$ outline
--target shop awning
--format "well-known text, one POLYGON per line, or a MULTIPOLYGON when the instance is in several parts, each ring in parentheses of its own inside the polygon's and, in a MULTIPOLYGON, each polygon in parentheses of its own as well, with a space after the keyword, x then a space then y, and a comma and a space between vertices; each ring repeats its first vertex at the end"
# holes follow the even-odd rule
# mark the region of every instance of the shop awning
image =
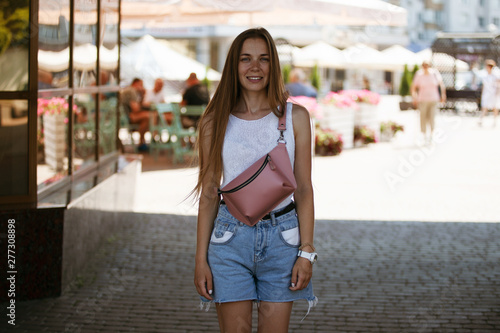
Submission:
POLYGON ((122 20, 160 20, 167 26, 190 25, 224 25, 247 26, 323 25, 350 25, 365 26, 369 25, 402 26, 407 25, 407 10, 380 0, 352 0, 348 2, 339 0, 256 0, 236 1, 214 0, 190 0, 150 1, 122 0, 122 20))

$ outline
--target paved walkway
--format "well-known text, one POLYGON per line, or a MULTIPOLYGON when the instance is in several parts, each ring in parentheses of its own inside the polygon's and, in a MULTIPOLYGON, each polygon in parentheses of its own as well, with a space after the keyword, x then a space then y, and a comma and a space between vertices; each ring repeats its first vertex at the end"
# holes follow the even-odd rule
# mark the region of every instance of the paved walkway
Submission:
MULTIPOLYGON (((307 309, 306 302, 297 302, 293 311, 290 332, 500 332, 500 227, 500 217, 500 125, 493 129, 486 120, 483 128, 477 127, 477 118, 440 115, 437 120, 441 133, 432 146, 418 146, 417 114, 413 112, 392 112, 390 107, 384 117, 406 124, 406 132, 391 142, 345 151, 338 157, 314 158, 314 180, 317 217, 316 244, 321 258, 314 268, 315 293, 321 301, 305 320, 301 321, 307 309)), ((183 200, 196 179, 196 170, 187 168, 144 172, 138 185, 136 212, 122 212, 123 219, 134 221, 133 226, 110 238, 86 270, 62 297, 17 303, 17 326, 11 332, 217 332, 216 311, 203 312, 198 309, 197 296, 192 281, 195 240, 195 207, 183 200)))
MULTIPOLYGON (((493 223, 440 223, 353 221, 317 221, 316 243, 320 258, 314 269, 315 293, 321 301, 305 320, 301 321, 307 309, 306 302, 296 302, 292 316, 290 332, 500 332, 500 225, 493 223)), ((124 214, 124 218, 137 220, 134 226, 110 239, 98 254, 86 272, 75 283, 74 288, 58 298, 21 302, 17 306, 18 320, 13 332, 218 332, 215 309, 205 312, 198 310, 197 295, 192 282, 195 240, 195 218, 186 216, 131 214, 124 214)))
MULTIPOLYGON (((382 120, 392 120, 405 125, 405 133, 400 133, 390 142, 383 142, 344 151, 337 157, 315 157, 313 163, 313 183, 315 190, 315 205, 317 219, 347 220, 423 221, 500 222, 500 118, 497 127, 492 127, 492 117, 485 119, 483 128, 478 126, 476 117, 449 115, 439 115, 436 119, 436 136, 432 145, 419 145, 420 138, 418 113, 413 111, 398 111, 391 104, 380 106, 382 120)), ((195 168, 183 168, 158 171, 144 172, 138 185, 135 212, 196 215, 197 209, 190 201, 183 201, 195 185, 197 173, 195 168)), ((162 156, 157 163, 165 163, 166 157, 162 156)))

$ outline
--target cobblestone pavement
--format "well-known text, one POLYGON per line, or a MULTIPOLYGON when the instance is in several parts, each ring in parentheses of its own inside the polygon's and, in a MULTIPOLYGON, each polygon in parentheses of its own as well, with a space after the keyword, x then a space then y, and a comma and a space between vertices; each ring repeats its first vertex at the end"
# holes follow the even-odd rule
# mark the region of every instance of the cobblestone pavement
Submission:
MULTIPOLYGON (((320 259, 314 267, 314 280, 315 292, 320 301, 305 320, 301 321, 307 310, 307 302, 296 302, 289 332, 500 332, 500 224, 484 223, 379 222, 375 221, 317 221, 316 242, 320 259)), ((195 247, 195 218, 191 216, 123 213, 123 218, 136 220, 133 226, 108 239, 86 270, 61 297, 17 303, 17 326, 8 328, 10 332, 218 332, 215 308, 206 312, 199 310, 197 296, 193 283, 193 262, 195 247)))

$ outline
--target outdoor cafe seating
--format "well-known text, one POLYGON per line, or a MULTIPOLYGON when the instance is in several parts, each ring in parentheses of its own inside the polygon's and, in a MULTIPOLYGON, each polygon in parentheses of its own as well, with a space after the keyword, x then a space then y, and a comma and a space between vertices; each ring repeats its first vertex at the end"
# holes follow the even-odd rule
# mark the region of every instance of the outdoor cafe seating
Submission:
POLYGON ((177 103, 161 103, 155 105, 155 109, 159 117, 150 116, 150 130, 151 134, 150 151, 151 155, 156 159, 158 158, 160 151, 164 150, 168 151, 172 154, 174 163, 178 163, 184 161, 185 157, 194 156, 195 153, 194 148, 197 138, 197 132, 194 126, 187 128, 183 126, 182 117, 200 117, 205 110, 205 106, 181 106, 177 103), (169 117, 165 116, 168 114, 173 115, 169 117))

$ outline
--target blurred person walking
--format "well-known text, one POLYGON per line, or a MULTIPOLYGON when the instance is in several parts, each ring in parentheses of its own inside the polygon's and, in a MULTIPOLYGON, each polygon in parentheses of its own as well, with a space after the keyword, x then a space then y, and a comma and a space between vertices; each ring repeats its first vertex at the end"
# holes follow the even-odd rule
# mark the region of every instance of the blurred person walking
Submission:
POLYGON ((430 63, 425 60, 422 64, 422 69, 418 70, 413 80, 411 87, 411 92, 414 107, 417 107, 420 112, 420 125, 424 140, 427 143, 431 143, 435 124, 435 115, 438 103, 440 102, 444 103, 446 100, 446 90, 441 74, 435 69, 430 67, 430 63), (426 134, 429 127, 429 135, 426 134))
POLYGON ((487 59, 485 62, 486 70, 486 74, 482 78, 481 106, 481 113, 479 122, 479 126, 482 126, 483 117, 487 114, 488 110, 493 110, 494 116, 493 126, 496 127, 496 119, 498 115, 499 106, 500 98, 500 84, 499 86, 500 78, 500 71, 496 65, 495 61, 491 59, 487 59))

